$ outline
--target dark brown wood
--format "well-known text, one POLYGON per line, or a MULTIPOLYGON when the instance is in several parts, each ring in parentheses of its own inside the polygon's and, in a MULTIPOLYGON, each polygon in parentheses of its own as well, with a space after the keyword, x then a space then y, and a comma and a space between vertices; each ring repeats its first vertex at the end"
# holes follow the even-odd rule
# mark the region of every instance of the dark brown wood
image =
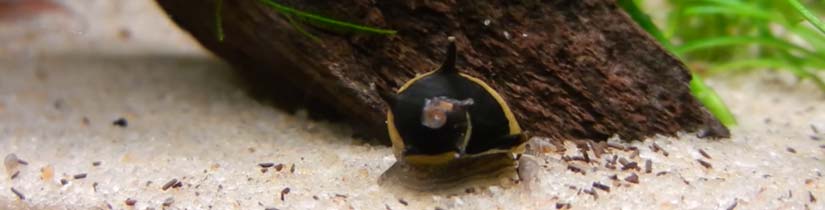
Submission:
POLYGON ((728 137, 728 131, 703 108, 689 93, 689 73, 681 62, 668 53, 630 19, 613 0, 521 1, 350 0, 336 1, 304 0, 283 0, 277 2, 328 17, 371 26, 399 30, 396 36, 384 36, 335 32, 305 24, 298 24, 303 29, 321 39, 321 43, 315 42, 291 25, 286 17, 255 0, 223 0, 222 12, 225 41, 217 42, 215 18, 215 0, 157 0, 174 21, 190 33, 204 46, 229 62, 250 78, 256 90, 286 108, 306 107, 314 114, 339 117, 351 123, 372 137, 386 139, 384 118, 386 106, 376 92, 382 90, 395 90, 414 75, 434 70, 443 59, 448 36, 456 36, 459 51, 458 66, 460 71, 483 79, 500 92, 510 104, 525 130, 533 134, 558 139, 584 139, 603 140, 615 134, 627 139, 638 139, 656 134, 672 135, 679 131, 709 131, 710 137, 728 137))

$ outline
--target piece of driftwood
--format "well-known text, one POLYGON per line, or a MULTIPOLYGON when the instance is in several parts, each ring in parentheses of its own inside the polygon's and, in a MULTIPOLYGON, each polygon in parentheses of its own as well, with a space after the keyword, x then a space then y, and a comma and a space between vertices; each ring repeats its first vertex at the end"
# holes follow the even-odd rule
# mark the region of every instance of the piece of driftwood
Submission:
POLYGON ((672 135, 680 131, 698 131, 709 137, 727 137, 730 133, 691 96, 688 85, 690 75, 682 63, 667 52, 629 18, 613 0, 497 1, 413 0, 352 0, 330 1, 308 0, 285 0, 276 2, 295 8, 339 20, 399 31, 395 36, 388 36, 336 31, 294 21, 256 0, 224 0, 220 9, 225 40, 219 43, 216 25, 216 0, 157 0, 159 4, 179 26, 188 31, 204 46, 236 67, 248 77, 259 94, 267 95, 284 108, 306 107, 313 114, 336 117, 350 123, 369 137, 386 139, 385 122, 386 103, 377 95, 378 91, 393 91, 415 75, 436 69, 444 57, 448 35, 457 37, 459 57, 457 65, 460 71, 482 79, 499 91, 512 107, 523 128, 531 134, 559 139, 581 139, 604 140, 616 134, 625 139, 638 139, 657 134, 672 135), (318 37, 319 43, 300 30, 318 37))

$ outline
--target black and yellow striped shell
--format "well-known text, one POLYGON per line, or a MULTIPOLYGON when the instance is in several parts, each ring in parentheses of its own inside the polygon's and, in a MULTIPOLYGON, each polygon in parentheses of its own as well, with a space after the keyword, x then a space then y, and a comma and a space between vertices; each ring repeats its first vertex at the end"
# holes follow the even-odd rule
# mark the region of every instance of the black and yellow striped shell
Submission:
POLYGON ((454 38, 450 37, 450 41, 445 61, 438 69, 418 76, 406 82, 394 95, 382 94, 383 98, 389 103, 390 109, 387 113, 387 127, 396 157, 401 161, 414 165, 426 165, 443 164, 460 158, 477 156, 494 153, 520 153, 527 139, 506 102, 498 93, 482 80, 459 72, 455 69, 456 49, 454 38))

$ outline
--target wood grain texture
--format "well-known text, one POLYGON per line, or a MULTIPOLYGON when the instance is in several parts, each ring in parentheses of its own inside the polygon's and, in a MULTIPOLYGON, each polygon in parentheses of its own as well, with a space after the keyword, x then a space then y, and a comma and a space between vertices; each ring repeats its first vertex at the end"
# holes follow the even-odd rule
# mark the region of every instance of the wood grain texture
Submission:
POLYGON ((711 137, 727 137, 730 133, 690 95, 688 84, 690 76, 683 64, 667 52, 642 30, 612 0, 494 1, 419 0, 415 1, 389 0, 380 1, 362 0, 325 1, 315 0, 286 0, 277 2, 335 19, 399 31, 395 36, 343 33, 304 24, 300 27, 318 37, 323 43, 315 42, 297 30, 285 16, 254 0, 224 0, 222 9, 224 41, 218 43, 215 26, 215 0, 157 0, 173 20, 190 33, 204 46, 229 62, 250 79, 256 93, 268 96, 280 106, 289 109, 305 107, 315 114, 349 122, 367 136, 387 140, 384 121, 386 106, 376 91, 393 91, 415 75, 436 69, 444 56, 448 36, 456 36, 459 54, 457 66, 460 71, 482 79, 499 91, 509 103, 524 128, 533 135, 547 136, 553 139, 581 139, 604 140, 615 134, 625 139, 638 139, 657 134, 672 135, 680 131, 700 131, 711 137))

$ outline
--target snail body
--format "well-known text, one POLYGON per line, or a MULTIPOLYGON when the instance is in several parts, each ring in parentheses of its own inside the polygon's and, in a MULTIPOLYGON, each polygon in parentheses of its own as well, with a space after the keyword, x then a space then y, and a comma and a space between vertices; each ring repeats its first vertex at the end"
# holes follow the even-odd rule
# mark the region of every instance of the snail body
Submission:
POLYGON ((482 80, 460 72, 455 68, 456 48, 454 38, 450 36, 446 59, 438 69, 412 78, 399 88, 395 94, 381 94, 389 104, 391 109, 387 112, 387 127, 395 155, 399 160, 411 165, 443 165, 459 159, 484 155, 505 153, 514 154, 521 153, 527 140, 516 119, 506 102, 498 93, 482 80))

